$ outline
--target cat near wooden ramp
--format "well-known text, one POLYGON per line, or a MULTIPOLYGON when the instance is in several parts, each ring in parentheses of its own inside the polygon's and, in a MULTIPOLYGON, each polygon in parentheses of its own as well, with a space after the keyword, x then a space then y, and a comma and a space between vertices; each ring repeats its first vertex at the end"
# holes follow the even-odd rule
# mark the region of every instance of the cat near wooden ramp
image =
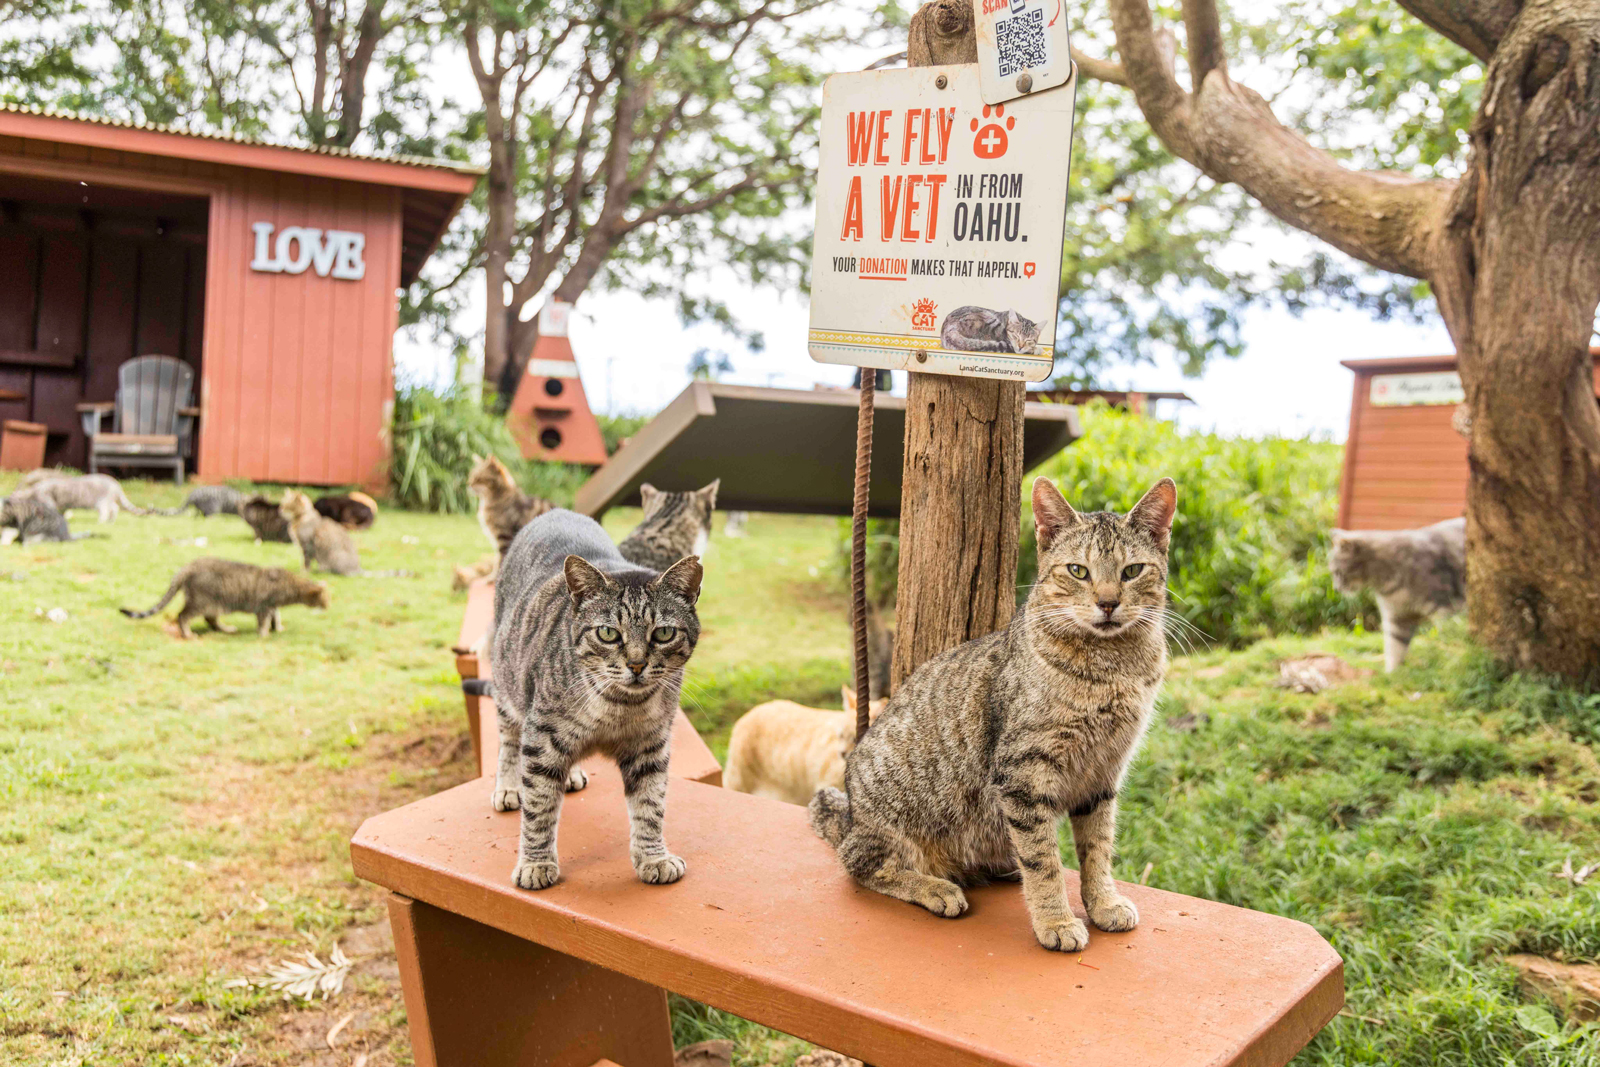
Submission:
POLYGON ((1386 671, 1391 672, 1403 664, 1416 629, 1434 615, 1458 612, 1466 606, 1466 519, 1456 518, 1417 529, 1386 531, 1333 530, 1329 562, 1334 584, 1339 591, 1350 595, 1369 588, 1374 592, 1382 622, 1386 671))
POLYGON ((663 570, 688 555, 703 556, 708 546, 716 497, 720 484, 719 478, 697 490, 683 492, 663 491, 646 482, 640 486, 643 519, 617 546, 624 559, 637 565, 663 570))
POLYGON ((962 884, 1019 876, 1034 935, 1048 950, 1077 951, 1088 945, 1089 931, 1068 906, 1058 840, 1059 822, 1070 819, 1079 863, 1081 893, 1091 923, 1107 932, 1133 929, 1139 913, 1111 879, 1118 791, 1150 719, 1167 664, 1165 628, 1167 551, 1177 492, 1171 479, 1162 479, 1126 514, 1076 512, 1047 479, 1039 478, 1032 491, 1040 577, 1006 629, 956 647, 924 663, 904 682, 847 760, 844 790, 821 788, 809 805, 811 825, 836 851, 844 869, 863 886, 952 918, 968 909, 962 884))
POLYGON ((468 479, 468 487, 480 500, 478 515, 481 528, 502 558, 518 532, 532 519, 550 510, 553 506, 550 501, 523 493, 517 485, 508 468, 496 456, 476 457, 468 479))
POLYGON ((657 885, 682 878, 686 861, 667 850, 664 827, 670 745, 686 665, 696 647, 700 627, 696 608, 703 574, 699 560, 688 556, 662 572, 629 564, 596 521, 559 508, 534 518, 519 532, 502 560, 496 585, 492 657, 495 679, 486 689, 494 696, 500 729, 499 762, 490 802, 496 811, 521 808, 521 839, 512 881, 522 889, 545 889, 561 877, 555 835, 565 792, 581 788, 588 782, 576 763, 591 753, 615 759, 623 780, 630 824, 632 864, 640 881, 657 885))

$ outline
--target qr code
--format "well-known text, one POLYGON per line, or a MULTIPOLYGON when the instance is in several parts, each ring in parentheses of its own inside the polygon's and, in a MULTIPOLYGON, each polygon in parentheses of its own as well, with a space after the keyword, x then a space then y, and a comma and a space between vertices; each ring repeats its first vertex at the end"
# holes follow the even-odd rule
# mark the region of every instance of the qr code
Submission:
POLYGON ((996 41, 999 60, 999 73, 1002 78, 1007 78, 1030 68, 1044 65, 1050 60, 1043 18, 1043 8, 1037 6, 996 24, 996 41))

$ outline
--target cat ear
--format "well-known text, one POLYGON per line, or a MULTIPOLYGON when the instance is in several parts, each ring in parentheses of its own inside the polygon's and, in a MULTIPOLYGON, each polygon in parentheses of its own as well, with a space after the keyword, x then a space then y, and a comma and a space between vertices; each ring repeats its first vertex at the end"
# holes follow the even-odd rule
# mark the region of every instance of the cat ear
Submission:
POLYGON ((703 569, 698 556, 687 556, 674 564, 652 583, 652 587, 665 588, 679 595, 692 606, 697 602, 700 593, 703 569))
POLYGON ((640 484, 639 490, 641 499, 641 505, 643 509, 648 512, 655 499, 660 495, 660 491, 651 484, 647 482, 640 484))
POLYGON ((843 710, 853 717, 858 706, 854 689, 847 685, 842 685, 841 689, 843 710))
POLYGON ((1127 514, 1125 521, 1128 525, 1145 530, 1164 552, 1168 547, 1171 523, 1176 511, 1176 486, 1171 478, 1163 478, 1155 484, 1127 514))
POLYGON ((1032 490, 1032 500, 1039 553, 1043 553, 1053 545, 1061 532, 1079 521, 1078 515, 1066 501, 1054 484, 1046 477, 1035 478, 1032 490))
POLYGON ((571 598, 575 608, 580 608, 584 601, 606 590, 611 584, 608 578, 600 571, 581 557, 569 554, 564 561, 564 573, 571 598))
POLYGON ((698 491, 698 493, 705 501, 709 509, 714 509, 717 495, 720 485, 720 477, 698 491))

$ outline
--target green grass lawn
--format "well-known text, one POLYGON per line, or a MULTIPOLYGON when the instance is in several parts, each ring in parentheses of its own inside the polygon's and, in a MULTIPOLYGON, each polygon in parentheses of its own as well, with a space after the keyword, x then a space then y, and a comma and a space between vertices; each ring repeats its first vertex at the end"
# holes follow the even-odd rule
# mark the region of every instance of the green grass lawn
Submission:
MULTIPOLYGON (((263 641, 250 632, 176 641, 161 618, 130 622, 115 609, 154 603, 178 565, 200 554, 295 566, 291 545, 256 545, 240 520, 122 516, 113 526, 72 525, 109 536, 71 544, 0 547, 0 1063, 60 1064, 410 1063, 379 892, 351 877, 346 841, 363 817, 458 783, 471 774, 451 653, 465 597, 449 592, 449 569, 488 550, 474 519, 384 511, 374 529, 356 536, 367 568, 414 570, 416 579, 334 579, 331 611, 284 610, 285 632, 263 641), (309 1004, 226 984, 260 965, 309 949, 325 960, 335 943, 359 959, 344 994, 309 1004), (349 1014, 333 1053, 325 1036, 349 1014)), ((1330 649, 1367 668, 1381 664, 1375 634, 1327 634, 1181 658, 1124 799, 1119 876, 1161 887, 1291 916, 1315 925, 1345 957, 1352 1016, 1335 1019, 1297 1063, 1600 1064, 1600 1037, 1520 998, 1501 955, 1521 949, 1578 960, 1600 957, 1600 877, 1580 888, 1551 876, 1563 863, 1600 860, 1599 707, 1527 683, 1491 683, 1455 624, 1419 639, 1408 669, 1312 696, 1275 688, 1277 660, 1312 649, 1330 649)), ((750 704, 779 695, 834 706, 848 669, 843 597, 832 576, 836 522, 752 515, 746 539, 713 538, 702 605, 705 630, 684 703, 719 754, 733 719, 750 704)), ((787 1063, 800 1044, 686 1001, 674 1013, 680 1040, 735 1036, 741 1064, 787 1063)), ((170 486, 128 482, 134 501, 171 506, 182 494, 170 486)), ((613 534, 628 529, 637 512, 608 516, 613 534)))

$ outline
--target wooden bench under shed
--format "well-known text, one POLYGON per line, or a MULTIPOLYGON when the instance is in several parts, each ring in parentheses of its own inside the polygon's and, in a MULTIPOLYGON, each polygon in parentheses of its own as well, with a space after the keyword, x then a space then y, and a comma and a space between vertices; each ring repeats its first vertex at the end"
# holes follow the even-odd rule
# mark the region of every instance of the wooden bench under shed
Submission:
MULTIPOLYGON (((970 911, 953 921, 857 887, 843 874, 830 848, 809 830, 804 809, 695 781, 710 753, 681 728, 674 745, 666 822, 668 845, 689 862, 685 879, 668 887, 641 884, 632 871, 621 777, 609 761, 589 761, 589 788, 566 797, 559 834, 563 880, 541 893, 518 890, 509 881, 519 842, 520 813, 491 811, 488 780, 481 779, 366 821, 351 842, 355 874, 390 890, 389 907, 416 1064, 420 1067, 670 1067, 674 1056, 666 992, 675 992, 882 1067, 1042 1067, 1059 1064, 1075 1067, 1282 1067, 1339 1011, 1343 1002, 1343 962, 1321 936, 1304 923, 1137 885, 1121 886, 1142 912, 1138 929, 1120 935, 1094 931, 1083 954, 1049 953, 1035 942, 1018 885, 1002 884, 969 891, 970 911)), ((493 588, 482 582, 471 596, 461 648, 481 635, 493 588)), ((493 707, 479 701, 480 738, 493 774, 493 707)), ((1068 895, 1081 917, 1076 875, 1068 871, 1068 895)), ((464 673, 487 665, 457 660, 464 673)))

